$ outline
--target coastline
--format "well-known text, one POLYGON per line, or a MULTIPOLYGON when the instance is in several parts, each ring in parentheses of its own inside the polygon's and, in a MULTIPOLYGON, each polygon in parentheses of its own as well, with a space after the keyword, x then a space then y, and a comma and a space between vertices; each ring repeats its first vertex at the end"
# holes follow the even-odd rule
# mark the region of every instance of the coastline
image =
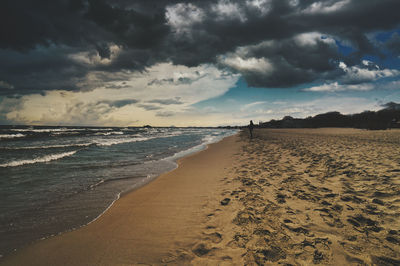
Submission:
POLYGON ((90 225, 69 233, 39 242, 7 258, 1 265, 179 265, 400 265, 400 178, 398 174, 400 170, 400 130, 370 131, 356 129, 322 128, 318 129, 272 129, 254 130, 254 138, 250 139, 246 131, 210 145, 208 149, 178 160, 179 167, 161 176, 147 185, 123 197, 101 217, 90 225))
POLYGON ((111 202, 109 206, 106 207, 104 211, 99 214, 99 215, 89 222, 76 228, 71 229, 64 232, 60 232, 58 235, 72 231, 77 230, 94 222, 106 213, 118 200, 135 191, 149 184, 154 181, 162 175, 169 173, 173 171, 179 167, 183 160, 200 152, 207 150, 209 146, 219 142, 228 137, 231 137, 240 134, 238 131, 237 133, 223 137, 223 138, 215 142, 209 143, 203 143, 193 147, 186 150, 181 151, 169 157, 164 158, 159 161, 167 161, 173 163, 174 167, 163 172, 157 175, 152 176, 148 175, 148 180, 144 179, 141 183, 137 183, 134 187, 127 190, 121 192, 117 194, 115 199, 111 202))
MULTIPOLYGON (((15 180, 37 180, 41 169, 49 169, 48 174, 43 177, 49 180, 56 180, 59 190, 65 181, 72 193, 54 193, 50 196, 43 196, 35 191, 40 184, 25 191, 17 192, 18 187, 5 193, 7 200, 7 195, 11 195, 8 202, 4 202, 5 213, 2 220, 0 236, 3 240, 0 244, 0 260, 15 252, 38 241, 76 230, 96 220, 113 205, 118 198, 147 184, 162 174, 173 170, 178 166, 177 159, 195 153, 206 148, 207 144, 219 141, 226 135, 233 135, 236 131, 213 132, 201 131, 192 132, 194 136, 204 134, 196 141, 201 143, 191 148, 184 136, 182 143, 174 143, 174 139, 179 140, 179 135, 186 135, 183 131, 170 130, 165 139, 161 138, 161 145, 158 149, 154 144, 154 140, 149 141, 149 149, 143 150, 144 142, 134 142, 139 148, 137 155, 133 154, 132 158, 126 158, 134 163, 126 166, 106 168, 108 164, 112 165, 112 162, 101 163, 107 157, 107 153, 97 153, 103 148, 94 148, 77 155, 79 159, 70 158, 65 159, 67 164, 59 166, 57 161, 49 165, 37 164, 12 168, 20 172, 15 173, 15 180), (28 192, 34 206, 29 210, 38 209, 31 213, 18 205, 23 199, 24 192, 28 192), (68 164, 73 166, 74 160, 80 165, 79 158, 83 160, 82 169, 67 171, 60 176, 53 176, 52 172, 64 172, 62 168, 68 168, 68 164), (8 218, 7 213, 15 213, 20 214, 21 218, 15 217, 8 218), (44 204, 37 203, 36 198, 47 200, 44 204), (85 164, 86 160, 85 156, 89 158, 93 158, 92 163, 85 164), (137 159, 144 154, 146 158, 141 163, 137 159), (32 178, 29 172, 25 169, 32 168, 32 178), (20 209, 13 209, 14 204, 20 209), (178 136, 170 139, 170 135, 178 136), (99 170, 108 169, 103 173, 99 170), (22 176, 26 171, 26 176, 22 176), (77 176, 72 173, 77 172, 77 176), (170 148, 166 149, 167 144, 170 148)), ((126 144, 114 148, 113 152, 117 155, 113 161, 117 162, 123 158, 118 155, 118 150, 125 154, 126 144)), ((162 134, 167 131, 157 131, 153 134, 162 134)), ((134 145, 128 149, 135 150, 134 145)), ((47 153, 49 145, 45 145, 47 153)), ((80 142, 80 136, 76 140, 80 142)), ((30 145, 25 143, 23 147, 30 145)), ((19 152, 18 146, 15 151, 19 152)), ((35 149, 40 146, 36 145, 35 149)), ((133 138, 137 138, 136 134, 133 138)))
MULTIPOLYGON (((110 231, 108 227, 117 221, 122 223, 124 227, 129 226, 122 221, 124 215, 119 214, 133 204, 143 212, 133 212, 141 218, 133 220, 148 229, 149 235, 152 240, 147 243, 161 242, 155 253, 154 248, 147 247, 154 252, 133 252, 131 248, 136 249, 144 244, 138 240, 148 241, 143 233, 138 233, 138 229, 131 228, 127 230, 132 232, 133 240, 136 244, 126 244, 126 248, 120 247, 116 250, 131 250, 125 257, 131 263, 138 263, 152 258, 154 264, 161 261, 164 257, 168 256, 168 251, 173 247, 163 238, 150 236, 156 228, 161 229, 165 227, 165 221, 161 224, 157 222, 160 218, 150 212, 148 208, 143 208, 149 198, 149 193, 155 195, 163 193, 167 196, 159 202, 153 204, 151 210, 156 205, 165 205, 165 200, 171 200, 175 198, 170 192, 165 193, 163 189, 167 189, 172 186, 180 186, 184 183, 182 190, 187 190, 194 187, 185 178, 192 180, 194 176, 200 178, 193 170, 204 171, 204 164, 217 164, 218 167, 209 168, 213 174, 211 179, 206 179, 216 187, 218 180, 211 180, 220 176, 215 174, 223 171, 219 162, 225 160, 229 165, 229 157, 233 154, 232 150, 237 149, 237 145, 226 145, 227 142, 234 144, 238 134, 224 138, 217 143, 207 144, 204 150, 197 151, 177 160, 177 168, 162 174, 144 185, 126 193, 112 204, 108 209, 93 221, 82 227, 34 243, 2 258, 0 264, 8 265, 27 264, 31 265, 56 264, 72 264, 76 265, 85 264, 98 264, 98 261, 88 261, 88 257, 97 260, 99 256, 104 256, 105 250, 99 251, 99 246, 108 249, 107 243, 100 244, 96 239, 102 239, 103 231, 108 231, 109 239, 100 242, 108 242, 116 237, 110 231), (94 252, 91 256, 86 256, 88 248, 94 252), (213 155, 219 157, 213 163, 210 159, 213 155), (180 180, 170 184, 171 178, 180 180), (146 227, 145 225, 154 222, 154 226, 146 227), (65 252, 73 247, 72 253, 65 252), (60 245, 65 245, 65 248, 59 249, 60 245), (86 254, 79 254, 84 250, 86 254), (198 160, 205 161, 199 164, 198 160), (185 165, 191 165, 196 167, 190 167, 185 165)), ((197 222, 184 213, 172 204, 172 211, 179 213, 179 217, 186 216, 186 222, 178 226, 180 219, 176 220, 178 216, 166 213, 159 209, 165 219, 172 218, 175 225, 168 223, 175 231, 171 236, 183 231, 179 227, 190 224, 194 226, 197 222)), ((197 180, 203 188, 202 193, 207 197, 209 185, 202 184, 201 180, 197 180)), ((191 205, 196 196, 192 195, 185 204, 191 205)), ((109 263, 114 262, 114 255, 107 259, 103 259, 109 263)), ((203 200, 196 198, 196 204, 201 207, 203 200)), ((193 236, 186 236, 181 239, 197 239, 193 236)), ((191 191, 198 193, 198 185, 191 191)), ((183 209, 193 209, 190 205, 183 209)), ((190 234, 193 230, 184 230, 190 234)), ((125 230, 120 236, 126 235, 125 230)), ((178 195, 185 191, 178 191, 178 195)), ((134 222, 131 226, 135 227, 134 222)), ((179 201, 175 203, 179 205, 179 201)))

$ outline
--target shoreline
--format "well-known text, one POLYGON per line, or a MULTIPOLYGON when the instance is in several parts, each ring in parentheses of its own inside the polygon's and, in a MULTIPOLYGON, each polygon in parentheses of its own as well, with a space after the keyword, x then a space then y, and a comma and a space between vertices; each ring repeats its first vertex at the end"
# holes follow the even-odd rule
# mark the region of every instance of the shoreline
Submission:
MULTIPOLYGON (((160 179, 164 178, 169 175, 174 175, 173 173, 179 169, 184 165, 186 160, 191 160, 191 158, 195 157, 202 153, 206 152, 213 146, 225 141, 228 139, 237 138, 238 133, 230 136, 225 137, 217 142, 209 144, 205 144, 204 148, 185 155, 172 161, 176 164, 175 168, 154 177, 148 182, 144 184, 124 192, 120 193, 120 197, 117 197, 110 206, 107 207, 106 210, 93 220, 86 224, 76 228, 59 233, 59 234, 47 237, 47 238, 38 240, 23 247, 12 253, 8 254, 0 259, 0 264, 8 265, 9 262, 13 265, 12 260, 15 259, 20 260, 24 255, 20 256, 20 255, 32 249, 36 249, 36 247, 41 246, 45 242, 52 242, 52 240, 60 238, 65 238, 64 236, 71 234, 75 234, 80 231, 84 230, 89 227, 97 223, 102 220, 104 216, 107 216, 112 209, 122 201, 124 201, 128 198, 140 191, 150 186, 156 182, 160 179)), ((26 261, 32 262, 31 260, 24 260, 26 261)))
MULTIPOLYGON (((72 231, 77 230, 90 224, 101 218, 116 202, 131 193, 133 193, 137 190, 153 182, 162 175, 167 174, 177 169, 180 165, 184 159, 188 158, 208 149, 210 145, 215 144, 221 141, 226 138, 234 136, 240 134, 240 132, 234 133, 236 134, 226 136, 216 142, 210 143, 201 144, 179 152, 169 157, 163 158, 158 161, 169 161, 174 164, 174 168, 171 169, 151 177, 147 177, 149 180, 145 183, 146 179, 142 179, 142 183, 130 189, 118 193, 115 198, 106 209, 91 221, 87 223, 76 228, 71 228, 73 229, 65 231, 57 234, 58 235, 72 231), (179 156, 176 155, 182 153, 185 155, 179 156), (177 156, 176 160, 174 158, 177 156)), ((54 236, 49 236, 52 237, 54 236)), ((46 239, 48 238, 43 238, 46 239)))
POLYGON ((320 129, 254 129, 254 136, 251 140, 246 131, 211 145, 207 150, 182 158, 178 168, 159 177, 153 182, 122 198, 99 219, 88 226, 72 232, 37 243, 6 259, 1 265, 169 265, 380 265, 400 265, 400 222, 399 218, 400 202, 400 130, 382 131, 367 131, 355 129, 324 128, 320 129))
MULTIPOLYGON (((146 178, 145 175, 141 180, 135 181, 126 189, 115 191, 115 195, 111 198, 109 202, 94 215, 89 217, 91 219, 85 219, 83 215, 80 220, 76 219, 76 222, 65 225, 60 224, 57 231, 53 230, 47 234, 42 234, 35 238, 26 239, 29 241, 20 242, 16 245, 12 245, 11 248, 5 249, 0 255, 0 261, 9 256, 21 250, 38 242, 70 232, 77 230, 92 223, 103 216, 119 199, 130 193, 131 193, 152 182, 161 175, 175 170, 178 166, 178 161, 185 157, 190 156, 208 148, 209 142, 206 141, 198 145, 176 153, 168 157, 162 158, 154 161, 144 162, 144 165, 154 163, 161 166, 156 172, 148 174, 146 178)), ((92 188, 98 189, 98 185, 102 186, 101 191, 105 189, 102 185, 111 186, 103 180, 89 187, 92 188)), ((217 142, 221 141, 224 137, 220 139, 216 139, 217 142)), ((87 193, 85 190, 81 193, 87 193)), ((114 184, 115 180, 111 180, 114 184)), ((229 136, 233 133, 229 133, 229 136)))

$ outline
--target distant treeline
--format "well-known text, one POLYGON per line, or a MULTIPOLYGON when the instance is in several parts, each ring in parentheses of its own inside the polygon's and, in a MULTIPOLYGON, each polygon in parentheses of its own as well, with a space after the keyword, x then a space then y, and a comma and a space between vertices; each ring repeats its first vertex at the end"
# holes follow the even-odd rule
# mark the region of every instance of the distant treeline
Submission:
POLYGON ((348 127, 365 129, 376 130, 382 130, 390 128, 400 128, 400 104, 392 102, 383 105, 384 109, 377 111, 365 111, 358 114, 344 115, 338 112, 330 112, 303 119, 295 118, 288 116, 285 117, 281 120, 273 120, 264 123, 260 122, 258 127, 265 128, 308 128, 331 127, 348 127))

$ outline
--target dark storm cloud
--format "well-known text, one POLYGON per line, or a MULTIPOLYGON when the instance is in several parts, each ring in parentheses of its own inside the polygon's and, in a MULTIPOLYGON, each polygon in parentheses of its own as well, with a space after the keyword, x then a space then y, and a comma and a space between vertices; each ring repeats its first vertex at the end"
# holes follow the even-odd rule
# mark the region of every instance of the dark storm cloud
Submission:
POLYGON ((308 82, 318 79, 328 79, 341 74, 341 71, 337 69, 337 61, 340 60, 340 56, 337 52, 336 47, 329 43, 316 39, 310 44, 301 44, 300 40, 295 41, 287 39, 277 42, 267 43, 254 46, 249 46, 238 54, 245 59, 251 58, 266 59, 271 65, 272 70, 267 72, 251 71, 244 69, 238 69, 239 72, 243 74, 249 84, 254 86, 285 87, 308 82))
POLYGON ((129 46, 143 48, 154 47, 168 32, 165 22, 164 13, 145 14, 131 10, 121 9, 113 3, 119 1, 91 0, 56 0, 52 1, 40 0, 36 1, 24 0, 4 0, 0 12, 0 31, 2 38, 0 48, 10 48, 20 50, 25 50, 33 48, 37 45, 64 44, 71 46, 78 46, 91 44, 100 47, 102 42, 113 41, 129 46))
POLYGON ((40 48, 24 52, 20 52, 8 49, 0 49, 0 80, 8 84, 14 89, 10 90, 0 90, 0 94, 4 94, 33 93, 45 90, 57 89, 74 90, 78 89, 76 84, 83 79, 87 71, 85 67, 75 62, 65 55, 75 49, 66 48, 54 47, 40 48))
POLYGON ((394 33, 391 37, 389 41, 387 41, 386 46, 388 49, 394 53, 394 55, 400 56, 400 35, 398 33, 394 33))
MULTIPOLYGON (((384 56, 383 46, 398 55, 398 36, 394 35, 386 45, 379 47, 367 37, 367 33, 390 30, 399 27, 400 1, 396 0, 327 0, 323 1, 309 0, 275 0, 257 1, 263 5, 257 7, 257 2, 233 0, 174 1, 164 0, 139 0, 135 1, 121 0, 37 0, 5 0, 1 2, 0 15, 0 81, 13 89, 1 86, 0 95, 24 94, 54 89, 76 90, 89 89, 109 80, 112 74, 124 70, 145 71, 147 67, 160 62, 170 61, 175 64, 194 66, 205 63, 216 63, 221 67, 226 67, 243 75, 250 85, 262 87, 285 87, 322 79, 334 79, 344 74, 337 67, 338 61, 344 61, 348 66, 357 65, 364 54, 384 56), (239 47, 248 47, 242 55, 244 60, 251 58, 267 59, 273 68, 272 72, 257 71, 225 65, 219 59, 227 54, 235 54, 239 47), (354 52, 345 56, 334 46, 320 40, 311 45, 300 45, 294 38, 300 33, 319 32, 353 47, 354 52), (98 55, 101 60, 110 60, 108 64, 84 63, 73 57, 80 53, 89 58, 98 55), (106 72, 96 83, 90 84, 85 81, 86 74, 106 72), (114 54, 111 45, 119 46, 120 51, 114 54), (259 44, 267 41, 273 41, 268 47, 259 44)), ((192 82, 183 78, 180 82, 192 82)))
POLYGON ((216 54, 222 54, 234 51, 237 47, 252 45, 265 41, 274 40, 273 45, 264 50, 258 50, 259 56, 265 56, 272 63, 274 70, 272 75, 256 71, 238 70, 243 74, 250 85, 262 87, 286 87, 317 80, 333 79, 343 74, 337 67, 337 61, 344 61, 348 65, 354 65, 359 63, 361 57, 366 54, 374 55, 383 55, 364 34, 374 31, 391 29, 399 25, 400 20, 396 11, 400 6, 400 1, 354 1, 343 1, 300 1, 298 6, 290 6, 288 1, 271 1, 270 9, 266 16, 261 16, 253 9, 243 7, 244 1, 238 2, 247 20, 243 22, 233 16, 223 20, 214 19, 213 12, 209 12, 206 20, 199 25, 195 25, 190 33, 179 38, 173 40, 178 51, 170 54, 175 62, 190 65, 208 62, 214 62, 216 54), (301 47, 292 39, 295 35, 308 32, 318 32, 331 36, 337 40, 349 43, 354 47, 355 52, 348 56, 341 54, 337 47, 331 47, 319 41, 315 46, 301 47), (344 5, 335 11, 334 4, 344 2, 344 5), (203 45, 195 45, 199 43, 203 45))

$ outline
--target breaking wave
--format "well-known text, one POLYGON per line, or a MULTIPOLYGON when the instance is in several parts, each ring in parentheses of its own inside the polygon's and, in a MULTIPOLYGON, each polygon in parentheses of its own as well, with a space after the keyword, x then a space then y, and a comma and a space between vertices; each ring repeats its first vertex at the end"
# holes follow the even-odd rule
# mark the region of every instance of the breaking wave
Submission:
POLYGON ((60 159, 66 157, 74 155, 78 150, 74 151, 48 155, 41 157, 33 159, 23 160, 12 161, 7 163, 1 164, 0 163, 0 167, 14 167, 23 165, 27 164, 42 163, 48 162, 60 159))
POLYGON ((24 134, 18 133, 16 134, 0 134, 0 139, 4 138, 5 139, 17 138, 26 137, 26 135, 24 134))

